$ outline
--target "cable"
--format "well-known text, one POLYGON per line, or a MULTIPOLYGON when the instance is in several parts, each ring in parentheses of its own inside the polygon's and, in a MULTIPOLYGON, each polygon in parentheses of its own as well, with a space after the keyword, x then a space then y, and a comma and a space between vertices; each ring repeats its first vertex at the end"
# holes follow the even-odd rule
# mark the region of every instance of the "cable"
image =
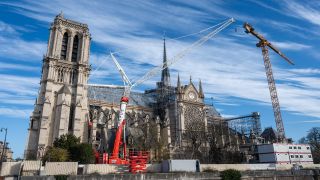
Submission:
POLYGON ((213 26, 211 26, 207 28, 201 30, 197 32, 189 34, 174 38, 167 38, 170 40, 175 40, 180 39, 191 36, 195 35, 200 34, 214 28, 215 27, 219 26, 227 21, 229 20, 227 20, 225 21, 220 23, 213 26))

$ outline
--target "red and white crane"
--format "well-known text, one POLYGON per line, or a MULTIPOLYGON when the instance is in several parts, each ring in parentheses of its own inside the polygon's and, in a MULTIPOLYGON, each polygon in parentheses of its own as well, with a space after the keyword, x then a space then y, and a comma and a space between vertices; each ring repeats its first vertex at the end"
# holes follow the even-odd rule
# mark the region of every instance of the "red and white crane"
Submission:
POLYGON ((221 31, 230 25, 235 22, 234 18, 231 18, 215 26, 219 26, 218 27, 189 46, 177 54, 170 60, 166 64, 160 65, 154 68, 149 71, 143 76, 133 83, 129 79, 124 70, 118 62, 113 53, 110 53, 112 59, 120 73, 124 84, 124 92, 121 98, 120 103, 120 110, 119 119, 117 123, 118 127, 116 133, 112 154, 109 158, 109 164, 128 164, 128 161, 126 157, 126 152, 125 133, 124 135, 125 129, 125 123, 126 125, 125 118, 126 108, 128 104, 129 100, 130 93, 133 87, 135 87, 149 79, 168 67, 172 65, 180 60, 189 52, 193 49, 200 46, 207 41, 212 38, 221 31), (123 145, 123 149, 122 153, 120 153, 120 145, 123 145), (122 133, 123 137, 121 139, 122 133))

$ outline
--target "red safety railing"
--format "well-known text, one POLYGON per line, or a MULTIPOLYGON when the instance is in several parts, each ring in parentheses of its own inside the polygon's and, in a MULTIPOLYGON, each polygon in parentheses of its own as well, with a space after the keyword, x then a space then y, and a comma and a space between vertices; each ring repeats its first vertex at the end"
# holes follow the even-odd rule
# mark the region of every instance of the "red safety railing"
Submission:
POLYGON ((149 157, 149 152, 147 151, 129 151, 129 168, 131 173, 141 173, 146 172, 146 165, 148 161, 149 157))

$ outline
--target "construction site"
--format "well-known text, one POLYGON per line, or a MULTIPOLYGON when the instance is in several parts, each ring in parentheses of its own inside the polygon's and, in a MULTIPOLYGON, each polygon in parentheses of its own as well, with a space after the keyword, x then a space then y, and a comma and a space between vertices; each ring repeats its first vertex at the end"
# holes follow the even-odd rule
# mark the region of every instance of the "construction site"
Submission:
MULTIPOLYGON (((163 38, 163 58, 161 63, 133 82, 125 71, 125 64, 119 64, 120 53, 114 52, 109 53, 106 59, 119 72, 119 77, 124 83, 119 85, 97 84, 89 84, 90 71, 94 71, 90 66, 89 59, 91 38, 88 25, 67 19, 61 13, 55 17, 54 22, 51 24, 47 52, 43 60, 41 81, 38 96, 30 120, 28 140, 23 163, 13 162, 2 165, 1 177, 16 171, 20 176, 47 175, 82 175, 96 173, 105 175, 115 173, 144 173, 149 172, 156 173, 222 171, 228 169, 236 169, 240 171, 265 171, 268 176, 272 177, 272 171, 280 170, 287 171, 300 166, 313 168, 313 159, 309 144, 294 144, 291 138, 286 136, 280 109, 281 97, 278 96, 269 53, 279 56, 290 65, 295 64, 288 57, 258 32, 248 23, 244 22, 242 29, 248 37, 255 37, 257 44, 251 44, 257 47, 257 53, 262 53, 260 61, 265 67, 266 80, 270 93, 270 103, 273 109, 276 131, 272 127, 262 129, 260 113, 253 109, 248 109, 248 113, 232 117, 223 117, 215 107, 213 103, 208 105, 201 80, 195 83, 191 76, 188 84, 182 84, 179 74, 175 80, 170 75, 170 67, 175 64, 184 65, 180 61, 192 51, 212 39, 218 34, 231 27, 236 20, 232 18, 206 29, 207 33, 198 40, 190 44, 171 58, 167 57, 166 37, 163 38), (41 161, 48 147, 53 146, 55 140, 65 134, 71 134, 79 138, 81 143, 90 143, 95 153, 95 164, 88 164, 82 165, 77 162, 47 162, 45 166, 41 165, 41 161), (154 89, 145 89, 143 93, 134 89, 153 78, 161 75, 160 81, 156 83, 154 89)), ((294 175, 283 174, 283 177, 294 178, 294 175)), ((305 177, 314 171, 305 171, 305 177)), ((198 175, 190 178, 200 178, 198 175)), ((148 179, 147 175, 143 177, 148 179)), ((178 179, 183 177, 179 175, 178 179)))

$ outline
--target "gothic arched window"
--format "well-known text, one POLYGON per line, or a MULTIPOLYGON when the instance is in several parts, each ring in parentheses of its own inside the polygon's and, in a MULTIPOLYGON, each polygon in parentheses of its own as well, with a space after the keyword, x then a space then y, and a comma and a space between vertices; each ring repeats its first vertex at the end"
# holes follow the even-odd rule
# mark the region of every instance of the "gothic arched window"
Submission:
POLYGON ((63 36, 61 50, 61 59, 65 60, 66 58, 67 53, 68 39, 68 34, 66 31, 63 36))
POLYGON ((71 60, 72 62, 76 62, 77 60, 78 48, 79 40, 77 35, 74 37, 73 44, 72 56, 71 60))

